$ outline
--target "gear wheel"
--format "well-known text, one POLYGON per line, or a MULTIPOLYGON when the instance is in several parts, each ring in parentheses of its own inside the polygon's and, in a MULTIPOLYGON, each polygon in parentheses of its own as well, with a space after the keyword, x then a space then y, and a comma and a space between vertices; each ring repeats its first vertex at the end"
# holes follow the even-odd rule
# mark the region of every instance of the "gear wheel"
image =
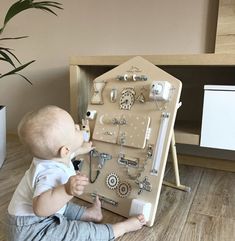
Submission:
POLYGON ((117 193, 121 198, 125 198, 126 197, 130 194, 131 190, 131 185, 127 182, 124 181, 120 183, 119 184, 117 188, 117 193))
POLYGON ((116 189, 119 183, 119 178, 117 174, 113 172, 109 174, 106 179, 106 184, 108 187, 109 188, 113 190, 114 189, 116 189))

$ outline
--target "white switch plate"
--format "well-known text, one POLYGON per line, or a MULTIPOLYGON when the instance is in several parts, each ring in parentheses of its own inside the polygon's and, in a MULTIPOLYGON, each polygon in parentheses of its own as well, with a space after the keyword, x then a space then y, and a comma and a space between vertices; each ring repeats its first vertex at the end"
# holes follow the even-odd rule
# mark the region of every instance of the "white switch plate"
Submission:
POLYGON ((145 218, 145 221, 148 222, 150 218, 150 216, 152 204, 148 202, 138 199, 133 199, 131 205, 131 207, 129 212, 129 216, 135 216, 141 214, 143 214, 145 218))

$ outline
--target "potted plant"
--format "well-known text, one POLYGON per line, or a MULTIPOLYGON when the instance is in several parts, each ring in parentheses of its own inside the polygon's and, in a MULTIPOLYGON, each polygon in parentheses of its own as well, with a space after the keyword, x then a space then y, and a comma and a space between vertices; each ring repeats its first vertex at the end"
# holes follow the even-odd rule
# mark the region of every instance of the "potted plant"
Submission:
MULTIPOLYGON (((8 47, 3 46, 1 43, 5 43, 9 41, 22 39, 28 36, 12 37, 1 37, 9 21, 13 18, 18 14, 26 10, 33 9, 39 9, 52 14, 57 15, 54 10, 57 9, 62 9, 62 4, 54 1, 45 1, 25 0, 19 0, 12 4, 9 8, 5 16, 3 24, 0 30, 0 63, 3 62, 8 64, 10 69, 5 73, 0 73, 0 80, 7 76, 14 75, 18 75, 28 82, 30 84, 32 84, 30 80, 19 72, 23 71, 22 70, 34 62, 36 61, 33 60, 23 64, 13 52, 13 50, 8 47)), ((6 157, 6 110, 5 106, 0 105, 0 167, 1 167, 6 157)))
POLYGON ((6 110, 5 106, 0 106, 0 167, 1 167, 6 157, 6 110))

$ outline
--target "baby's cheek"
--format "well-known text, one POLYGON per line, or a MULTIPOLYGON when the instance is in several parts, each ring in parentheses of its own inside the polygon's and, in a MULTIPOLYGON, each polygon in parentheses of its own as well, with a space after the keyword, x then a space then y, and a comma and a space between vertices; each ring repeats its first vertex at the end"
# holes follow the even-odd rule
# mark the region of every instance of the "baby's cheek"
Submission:
POLYGON ((75 146, 78 147, 82 146, 83 142, 84 142, 83 133, 82 131, 78 131, 76 134, 75 141, 75 146))

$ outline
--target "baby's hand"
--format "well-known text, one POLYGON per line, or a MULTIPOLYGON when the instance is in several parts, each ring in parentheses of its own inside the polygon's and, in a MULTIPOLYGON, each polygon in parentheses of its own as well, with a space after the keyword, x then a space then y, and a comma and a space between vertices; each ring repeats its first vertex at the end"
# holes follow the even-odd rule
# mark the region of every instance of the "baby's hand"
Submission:
POLYGON ((76 155, 80 155, 88 153, 96 147, 92 147, 92 142, 84 142, 82 146, 76 151, 76 155))
POLYGON ((68 181, 65 185, 65 189, 67 194, 69 195, 76 196, 82 195, 84 191, 85 186, 88 185, 89 182, 87 176, 83 174, 77 173, 79 174, 70 177, 68 181))

